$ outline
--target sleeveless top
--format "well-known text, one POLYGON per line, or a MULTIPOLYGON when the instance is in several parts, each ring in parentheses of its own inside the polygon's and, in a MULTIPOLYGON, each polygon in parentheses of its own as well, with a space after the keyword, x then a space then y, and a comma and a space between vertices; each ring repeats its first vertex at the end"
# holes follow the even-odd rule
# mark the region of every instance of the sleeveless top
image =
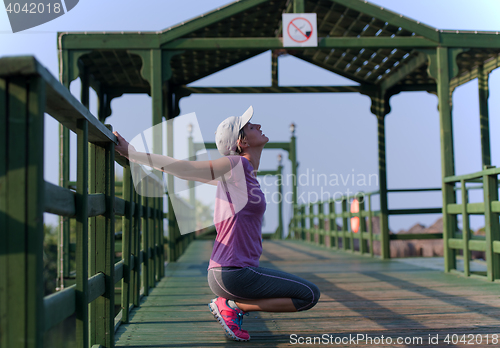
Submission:
POLYGON ((208 269, 215 267, 245 267, 249 266, 258 267, 260 257, 262 253, 262 221, 266 206, 265 197, 255 176, 253 167, 245 157, 239 156, 227 156, 231 163, 231 173, 226 174, 225 181, 218 181, 214 213, 214 222, 217 233, 208 269))

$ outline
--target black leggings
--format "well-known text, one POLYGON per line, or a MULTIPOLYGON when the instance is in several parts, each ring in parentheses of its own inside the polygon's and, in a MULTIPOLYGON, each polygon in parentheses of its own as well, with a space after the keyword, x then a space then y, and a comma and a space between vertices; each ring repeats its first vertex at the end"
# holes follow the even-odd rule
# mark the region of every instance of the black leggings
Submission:
POLYGON ((318 302, 320 295, 318 287, 314 284, 297 276, 277 270, 259 267, 246 267, 242 268, 228 267, 211 268, 208 272, 208 283, 213 293, 218 296, 235 301, 246 300, 252 300, 270 298, 291 298, 294 305, 297 311, 301 311, 310 309, 318 302))

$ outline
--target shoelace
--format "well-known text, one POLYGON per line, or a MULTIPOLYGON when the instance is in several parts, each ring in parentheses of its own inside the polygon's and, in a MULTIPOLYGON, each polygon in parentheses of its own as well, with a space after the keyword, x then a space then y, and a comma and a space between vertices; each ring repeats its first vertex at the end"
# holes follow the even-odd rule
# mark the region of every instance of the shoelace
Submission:
POLYGON ((237 324, 239 329, 241 330, 242 320, 243 322, 243 317, 244 315, 247 316, 249 315, 249 313, 239 312, 237 313, 237 317, 233 320, 232 321, 237 324))

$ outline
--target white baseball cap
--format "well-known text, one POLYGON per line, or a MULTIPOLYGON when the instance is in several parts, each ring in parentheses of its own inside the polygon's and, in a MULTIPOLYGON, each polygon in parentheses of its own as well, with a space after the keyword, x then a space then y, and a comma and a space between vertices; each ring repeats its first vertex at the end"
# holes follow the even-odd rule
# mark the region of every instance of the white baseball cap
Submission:
POLYGON ((241 129, 249 122, 253 115, 253 108, 251 105, 245 112, 242 116, 238 117, 234 116, 229 117, 220 123, 217 129, 215 139, 216 145, 218 150, 223 156, 234 155, 236 154, 238 136, 241 129))

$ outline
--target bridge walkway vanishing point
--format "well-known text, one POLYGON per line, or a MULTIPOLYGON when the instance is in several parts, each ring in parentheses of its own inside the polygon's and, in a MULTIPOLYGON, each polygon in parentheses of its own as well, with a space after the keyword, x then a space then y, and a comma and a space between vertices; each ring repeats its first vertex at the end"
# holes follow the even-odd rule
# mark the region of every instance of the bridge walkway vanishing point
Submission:
POLYGON ((365 346, 380 347, 437 347, 478 346, 486 347, 498 345, 500 318, 500 297, 497 284, 474 278, 468 278, 395 260, 381 260, 340 251, 335 251, 298 241, 264 241, 264 250, 261 260, 261 267, 275 268, 296 274, 317 284, 322 292, 319 303, 311 310, 298 313, 272 313, 254 312, 244 318, 243 328, 250 332, 251 342, 236 342, 226 339, 221 327, 208 310, 207 304, 213 297, 206 280, 208 262, 213 241, 197 240, 192 242, 182 257, 175 263, 169 263, 166 268, 166 275, 130 314, 130 323, 121 325, 116 334, 116 347, 223 347, 234 346, 257 347, 322 346, 349 347, 365 346), (332 340, 329 344, 321 344, 316 338, 316 344, 307 344, 315 337, 332 340), (359 335, 369 336, 368 341, 363 339, 354 344, 348 339, 359 335), (395 345, 398 338, 406 339, 406 344, 395 345), (460 342, 464 334, 467 344, 460 342), (389 337, 393 340, 392 344, 386 344, 389 337), (449 344, 445 342, 446 336, 451 340, 449 344))

